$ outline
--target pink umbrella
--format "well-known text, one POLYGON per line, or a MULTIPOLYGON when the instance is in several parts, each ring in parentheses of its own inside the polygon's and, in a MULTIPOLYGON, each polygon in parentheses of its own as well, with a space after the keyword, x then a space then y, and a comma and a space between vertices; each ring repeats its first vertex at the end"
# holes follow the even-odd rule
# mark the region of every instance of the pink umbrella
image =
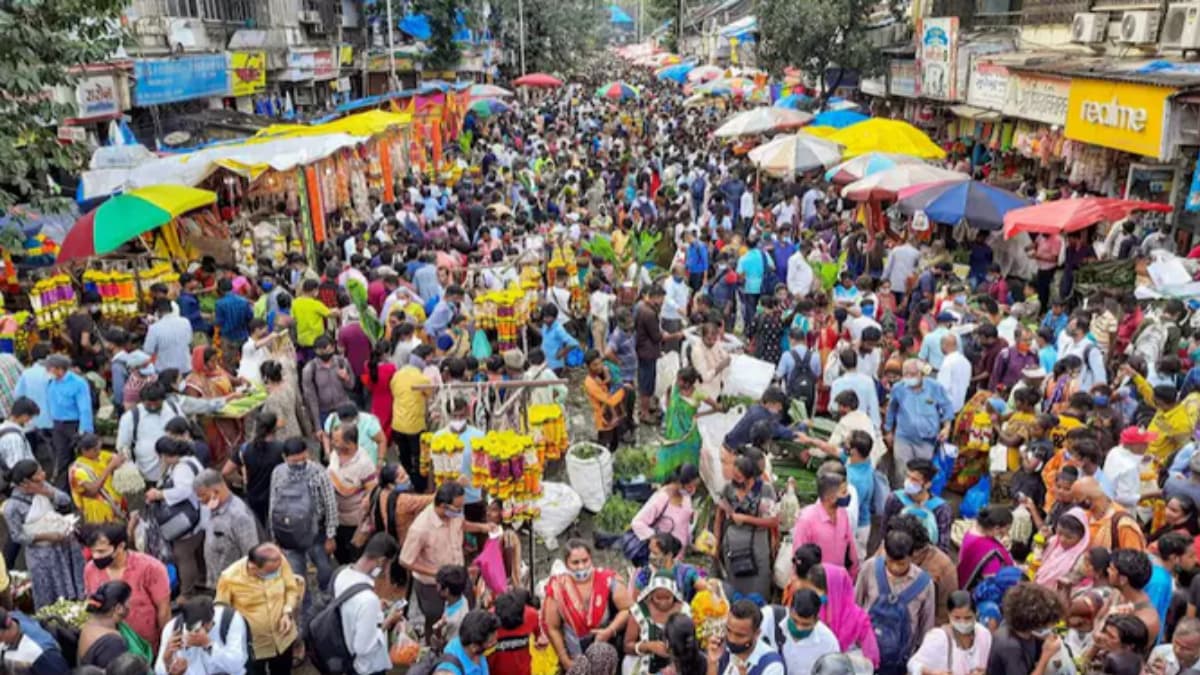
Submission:
POLYGON ((562 81, 550 75, 543 73, 532 73, 513 80, 513 84, 517 86, 525 86, 539 88, 557 88, 563 85, 562 81))
POLYGON ((901 164, 889 169, 878 172, 851 183, 843 189, 842 196, 855 201, 867 201, 879 199, 895 199, 898 192, 912 186, 937 182, 968 180, 968 175, 926 164, 901 164))
POLYGON ((1086 197, 1051 201, 1036 205, 1012 210, 1005 214, 1003 231, 1007 239, 1020 232, 1051 234, 1060 234, 1081 230, 1100 222, 1114 222, 1125 218, 1137 211, 1171 212, 1172 207, 1168 204, 1115 198, 1086 197))

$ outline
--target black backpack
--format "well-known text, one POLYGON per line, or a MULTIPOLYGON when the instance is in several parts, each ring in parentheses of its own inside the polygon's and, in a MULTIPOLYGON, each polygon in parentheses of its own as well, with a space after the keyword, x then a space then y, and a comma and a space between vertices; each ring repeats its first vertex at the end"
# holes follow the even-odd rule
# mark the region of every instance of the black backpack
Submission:
POLYGON ((791 352, 794 362, 793 367, 789 373, 785 386, 786 393, 789 397, 803 401, 810 416, 814 414, 817 379, 810 366, 811 352, 808 348, 804 348, 802 353, 796 348, 792 348, 791 352))
POLYGON ((359 583, 348 588, 322 607, 317 608, 307 627, 306 634, 306 643, 311 662, 318 671, 324 675, 352 675, 354 671, 354 657, 345 641, 344 625, 341 609, 346 602, 362 592, 373 591, 373 586, 365 583, 359 583))

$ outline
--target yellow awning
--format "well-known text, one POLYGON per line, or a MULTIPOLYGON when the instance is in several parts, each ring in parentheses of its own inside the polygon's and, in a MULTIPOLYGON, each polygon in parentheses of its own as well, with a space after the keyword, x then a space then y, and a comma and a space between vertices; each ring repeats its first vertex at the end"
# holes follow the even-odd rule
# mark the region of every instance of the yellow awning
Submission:
POLYGON ((377 110, 371 110, 317 125, 285 124, 273 125, 260 130, 254 138, 272 138, 321 135, 333 133, 344 133, 355 136, 373 136, 394 127, 408 126, 412 120, 411 114, 377 110))

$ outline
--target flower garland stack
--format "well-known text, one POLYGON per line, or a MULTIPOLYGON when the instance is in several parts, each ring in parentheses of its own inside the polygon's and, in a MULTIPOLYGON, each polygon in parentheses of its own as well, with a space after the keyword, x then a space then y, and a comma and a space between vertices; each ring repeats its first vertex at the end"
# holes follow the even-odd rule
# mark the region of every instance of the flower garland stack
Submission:
POLYGON ((429 444, 432 475, 435 485, 439 486, 446 482, 456 482, 462 474, 462 460, 465 448, 464 444, 457 434, 450 431, 442 431, 434 435, 429 444))
POLYGON ((568 445, 568 438, 564 410, 560 404, 530 405, 528 412, 528 418, 530 434, 537 448, 539 458, 542 463, 561 459, 568 445))
POLYGON ((101 310, 103 316, 110 319, 135 316, 139 313, 135 279, 132 272, 89 270, 83 274, 84 289, 95 290, 100 296, 102 301, 101 310))
POLYGON ((541 481, 542 468, 538 455, 538 449, 532 437, 507 430, 492 430, 472 444, 473 458, 473 486, 486 490, 489 496, 502 500, 505 505, 504 518, 507 522, 536 519, 540 515, 536 503, 542 491, 541 481))
POLYGON ((64 323, 66 318, 76 308, 77 300, 70 276, 64 274, 58 274, 40 280, 35 283, 29 295, 37 327, 44 329, 60 326, 64 323))
POLYGON ((498 350, 502 352, 519 347, 519 327, 528 322, 530 313, 525 291, 519 285, 513 285, 503 290, 493 291, 478 296, 475 300, 477 326, 484 329, 494 328, 497 332, 498 350))
MULTIPOLYGON (((724 622, 729 610, 729 603, 721 591, 714 592, 707 590, 702 590, 696 594, 691 603, 692 617, 695 624, 697 637, 699 644, 707 645, 712 637, 724 635, 724 622)), ((720 584, 714 584, 719 590, 720 584)))

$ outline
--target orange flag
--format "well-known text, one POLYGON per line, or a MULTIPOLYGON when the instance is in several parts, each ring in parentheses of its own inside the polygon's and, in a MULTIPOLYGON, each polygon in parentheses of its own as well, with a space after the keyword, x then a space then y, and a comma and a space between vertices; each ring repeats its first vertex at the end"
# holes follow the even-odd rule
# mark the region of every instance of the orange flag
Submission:
POLYGON ((434 171, 440 171, 443 156, 442 133, 441 125, 435 123, 432 130, 433 156, 434 171))

